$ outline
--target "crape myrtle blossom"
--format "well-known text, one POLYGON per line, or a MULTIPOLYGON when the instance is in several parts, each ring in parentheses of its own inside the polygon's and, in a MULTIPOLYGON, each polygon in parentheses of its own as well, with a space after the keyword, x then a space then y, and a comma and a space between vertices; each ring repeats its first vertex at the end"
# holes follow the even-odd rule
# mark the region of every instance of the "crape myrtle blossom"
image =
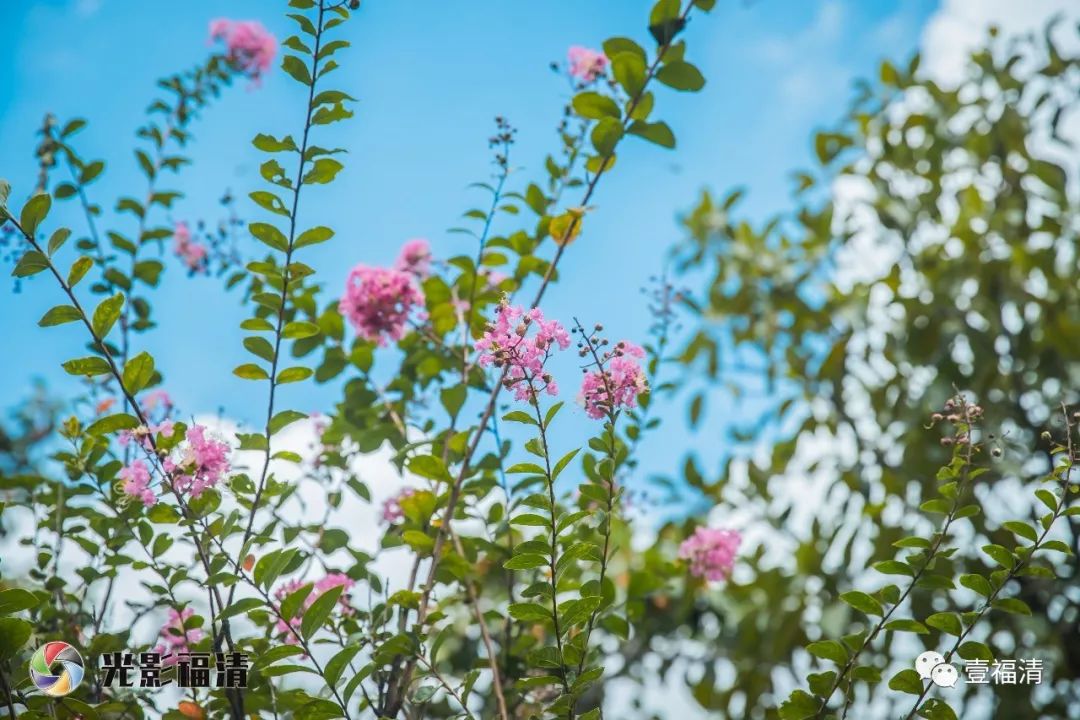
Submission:
POLYGON ((123 468, 117 473, 117 477, 121 482, 121 490, 129 498, 140 501, 147 507, 153 506, 158 501, 154 493, 150 488, 151 474, 144 460, 135 460, 130 464, 123 468))
POLYGON ((388 524, 392 524, 404 517, 404 511, 401 504, 403 500, 409 497, 415 493, 415 489, 406 487, 402 489, 399 493, 385 500, 382 507, 382 520, 388 524))
POLYGON ((580 46, 570 46, 567 54, 570 76, 585 83, 591 83, 605 74, 609 61, 603 52, 580 46))
POLYGON ((634 408, 639 395, 649 390, 646 375, 639 362, 645 355, 644 350, 636 344, 626 341, 622 341, 616 344, 614 350, 605 352, 601 359, 602 367, 585 374, 579 396, 589 418, 602 419, 610 413, 622 408, 634 408))
POLYGON ((174 254, 178 257, 192 274, 204 271, 208 266, 208 250, 205 245, 192 239, 192 234, 188 223, 182 221, 175 223, 173 238, 174 242, 173 247, 174 254))
POLYGON ((544 366, 555 346, 564 350, 570 345, 569 334, 558 321, 545 319, 539 307, 526 311, 520 307, 511 305, 505 300, 495 308, 496 315, 495 322, 489 323, 484 334, 476 343, 475 347, 480 354, 478 362, 481 367, 493 366, 506 371, 504 386, 514 390, 515 398, 519 400, 533 399, 539 391, 544 390, 550 395, 557 395, 558 387, 550 375, 544 372, 544 366), (535 328, 533 335, 529 335, 530 328, 535 328))
POLYGON ((432 254, 429 242, 423 238, 409 240, 403 245, 395 262, 394 269, 412 274, 421 280, 427 278, 430 273, 432 254))
MULTIPOLYGON (((289 618, 287 622, 279 617, 275 625, 275 631, 284 636, 285 643, 292 644, 299 644, 297 633, 299 630, 304 613, 318 598, 332 588, 340 586, 343 590, 337 601, 343 614, 348 615, 353 613, 349 603, 348 591, 355 585, 355 581, 342 573, 334 572, 315 582, 294 617, 289 618)), ((288 596, 306 585, 311 583, 296 578, 284 584, 275 592, 275 596, 278 601, 278 611, 280 614, 280 603, 288 596)))
POLYGON ((349 273, 344 294, 339 302, 339 311, 350 323, 358 335, 381 346, 385 346, 388 340, 399 341, 405 334, 409 318, 415 309, 424 306, 424 296, 416 286, 412 273, 396 269, 371 267, 360 263, 349 273))
POLYGON ((146 393, 140 400, 140 406, 146 416, 152 414, 160 409, 166 416, 172 408, 173 404, 171 397, 165 390, 157 389, 146 393))
POLYGON ((221 40, 225 43, 227 60, 242 72, 256 81, 270 68, 277 49, 277 44, 275 39, 262 24, 256 21, 240 21, 220 18, 210 21, 209 32, 211 41, 221 40))
POLYGON ((698 527, 693 534, 681 543, 678 554, 679 558, 690 561, 690 571, 692 575, 711 581, 721 581, 730 577, 738 548, 741 542, 741 534, 737 531, 733 530, 698 527))
POLYGON ((178 655, 190 653, 190 645, 196 643, 205 637, 204 631, 199 628, 185 628, 185 623, 194 613, 193 608, 187 608, 179 613, 171 607, 168 611, 168 618, 159 635, 159 642, 152 651, 162 656, 163 665, 172 665, 176 663, 178 655))
POLYGON ((226 443, 207 436, 205 426, 194 425, 186 431, 185 438, 187 442, 179 448, 177 455, 165 458, 162 463, 165 470, 171 476, 173 484, 177 491, 190 493, 191 497, 198 497, 203 491, 218 484, 230 470, 229 456, 230 448, 226 443))

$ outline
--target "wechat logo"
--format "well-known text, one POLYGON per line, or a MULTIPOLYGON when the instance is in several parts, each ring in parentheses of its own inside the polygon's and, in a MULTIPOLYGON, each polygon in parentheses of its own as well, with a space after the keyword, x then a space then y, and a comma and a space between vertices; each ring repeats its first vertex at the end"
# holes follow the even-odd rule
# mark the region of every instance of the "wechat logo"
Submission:
POLYGON ((954 687, 958 679, 958 672, 954 666, 946 662, 944 657, 940 653, 933 651, 927 651, 916 657, 915 668, 921 678, 930 680, 939 687, 954 687))

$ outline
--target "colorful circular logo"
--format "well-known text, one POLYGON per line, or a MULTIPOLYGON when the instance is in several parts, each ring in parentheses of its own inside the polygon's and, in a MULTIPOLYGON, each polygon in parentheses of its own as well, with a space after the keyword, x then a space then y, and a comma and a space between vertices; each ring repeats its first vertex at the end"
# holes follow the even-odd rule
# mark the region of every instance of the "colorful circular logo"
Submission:
POLYGON ((35 686, 45 694, 55 697, 63 697, 74 691, 82 681, 84 673, 83 659, 75 648, 63 641, 52 641, 37 649, 30 662, 30 676, 35 686))

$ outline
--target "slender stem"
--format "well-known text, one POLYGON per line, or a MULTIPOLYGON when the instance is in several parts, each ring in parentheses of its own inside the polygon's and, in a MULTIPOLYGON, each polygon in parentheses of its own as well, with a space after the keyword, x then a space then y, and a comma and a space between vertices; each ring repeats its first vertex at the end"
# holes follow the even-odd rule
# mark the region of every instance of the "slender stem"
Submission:
MULTIPOLYGON (((1001 592, 1011 580, 1015 579, 1028 564, 1035 553, 1043 544, 1054 525, 1066 509, 1069 485, 1075 457, 1072 450, 1071 427, 1066 419, 1069 434, 1069 460, 1067 465, 1061 469, 1060 483, 1061 487, 1061 495, 1048 523, 1024 557, 1017 561, 1002 580, 986 599, 957 638, 952 646, 944 655, 945 662, 949 662, 950 658, 956 653, 966 638, 990 608, 1001 592)), ((910 710, 905 716, 905 720, 912 720, 916 715, 923 700, 934 684, 928 680, 910 710)))
POLYGON ((919 580, 934 562, 960 507, 968 483, 974 449, 974 444, 970 436, 970 418, 966 404, 963 409, 968 426, 969 440, 965 448, 963 472, 957 486, 957 492, 943 526, 928 550, 924 559, 899 597, 882 616, 855 651, 853 651, 832 682, 828 691, 822 696, 820 705, 814 717, 821 718, 826 712, 829 701, 834 693, 846 679, 860 656, 871 644, 881 632, 894 613, 904 602, 913 590, 919 580))
MULTIPOLYGON (((503 720, 509 720, 506 702, 504 694, 500 669, 498 663, 498 655, 494 649, 494 645, 485 620, 479 606, 479 595, 471 580, 466 579, 465 586, 474 617, 480 630, 482 639, 488 656, 488 662, 493 675, 493 688, 499 709, 499 717, 503 720)), ((457 534, 451 530, 451 537, 457 553, 464 558, 464 550, 457 534)))

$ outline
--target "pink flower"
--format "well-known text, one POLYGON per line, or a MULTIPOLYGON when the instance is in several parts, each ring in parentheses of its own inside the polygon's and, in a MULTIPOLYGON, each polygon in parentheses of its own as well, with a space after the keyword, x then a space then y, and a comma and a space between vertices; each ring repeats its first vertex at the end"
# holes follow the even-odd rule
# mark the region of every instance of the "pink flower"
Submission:
POLYGON ((256 21, 238 21, 220 18, 211 21, 209 28, 210 40, 223 40, 226 45, 226 57, 237 69, 252 78, 257 79, 270 68, 276 52, 277 44, 275 39, 262 24, 256 21))
POLYGON ((607 353, 601 358, 607 366, 584 375, 579 399, 584 405, 587 415, 594 419, 603 419, 610 413, 622 408, 635 408, 637 396, 648 391, 648 382, 645 374, 638 361, 646 355, 641 347, 627 341, 622 341, 616 345, 614 350, 607 353))
POLYGON ((339 310, 349 321, 358 335, 381 346, 387 345, 387 340, 399 340, 405 335, 408 319, 413 310, 424 303, 423 295, 414 283, 413 278, 409 273, 396 269, 376 268, 359 264, 349 274, 344 294, 339 303, 339 310))
POLYGON ((118 478, 122 481, 122 491, 131 498, 138 499, 147 507, 154 505, 157 499, 154 493, 150 488, 151 476, 146 464, 141 460, 136 460, 116 473, 118 478))
POLYGON ((181 448, 179 458, 175 460, 167 459, 164 463, 165 469, 173 475, 173 484, 179 492, 190 492, 192 497, 198 497, 205 490, 216 485, 230 470, 229 456, 230 448, 225 442, 206 437, 206 427, 195 425, 187 430, 185 437, 187 444, 181 448))
POLYGON ((190 644, 196 643, 206 636, 201 628, 186 628, 184 622, 194 614, 193 608, 186 608, 180 613, 170 607, 168 611, 168 619, 159 634, 159 642, 153 651, 163 656, 173 656, 163 660, 163 664, 170 665, 177 663, 176 656, 190 652, 190 644))
POLYGON ((404 499, 414 494, 416 489, 410 488, 404 488, 396 495, 391 497, 384 501, 382 508, 382 518, 385 523, 392 524, 404 517, 404 512, 401 503, 404 499))
POLYGON ((569 75, 585 83, 590 83, 603 76, 609 63, 608 58, 601 52, 581 46, 573 46, 568 49, 569 75))
MULTIPOLYGON (((340 586, 344 589, 337 601, 343 614, 351 614, 352 610, 349 604, 348 591, 355 585, 355 581, 342 573, 331 573, 312 584, 312 589, 305 598, 302 606, 288 622, 279 618, 275 625, 275 632, 285 635, 285 642, 291 644, 298 644, 298 638, 296 633, 299 629, 304 612, 314 603, 317 598, 332 588, 340 586)), ((309 583, 301 580, 297 579, 286 582, 275 592, 275 596, 279 602, 309 583)), ((280 614, 280 603, 277 610, 280 614)))
POLYGON ((173 404, 171 397, 166 391, 158 389, 145 394, 140 403, 141 408, 145 414, 150 414, 159 408, 163 408, 166 413, 172 408, 173 404))
POLYGON ((182 221, 175 224, 174 233, 174 253, 193 274, 207 269, 208 250, 204 244, 192 240, 191 232, 187 223, 182 221))
POLYGON ((549 395, 557 395, 558 388, 551 376, 544 372, 544 366, 555 346, 565 350, 569 345, 571 339, 561 324, 553 320, 546 320, 539 308, 533 308, 526 313, 522 308, 510 305, 505 301, 496 308, 496 321, 489 324, 482 338, 476 342, 475 349, 481 353, 478 362, 481 367, 492 365, 498 368, 508 368, 504 386, 514 388, 516 400, 525 400, 534 397, 537 391, 546 390, 549 395), (528 336, 530 327, 535 328, 534 335, 528 336), (543 386, 537 387, 539 381, 543 386))
POLYGON ((406 242, 402 247, 394 266, 396 270, 410 273, 421 279, 425 278, 429 275, 432 256, 430 245, 426 239, 413 239, 406 242))
POLYGON ((731 575, 737 550, 741 542, 741 536, 739 531, 698 527, 693 534, 680 545, 678 557, 690 561, 690 571, 694 576, 713 581, 725 580, 731 575))

